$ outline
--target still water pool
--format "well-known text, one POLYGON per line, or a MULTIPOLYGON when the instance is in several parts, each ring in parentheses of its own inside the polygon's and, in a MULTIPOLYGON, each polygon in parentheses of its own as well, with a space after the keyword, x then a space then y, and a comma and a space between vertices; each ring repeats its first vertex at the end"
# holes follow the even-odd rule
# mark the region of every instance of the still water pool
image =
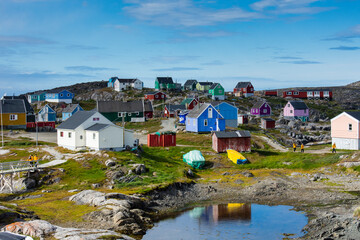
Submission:
POLYGON ((163 220, 155 224, 153 228, 147 231, 142 240, 206 240, 244 239, 259 240, 265 240, 282 239, 286 237, 298 237, 302 235, 301 229, 306 225, 308 220, 304 213, 293 211, 291 206, 271 206, 254 204, 232 203, 227 204, 213 205, 202 207, 198 207, 182 213, 174 218, 163 220))

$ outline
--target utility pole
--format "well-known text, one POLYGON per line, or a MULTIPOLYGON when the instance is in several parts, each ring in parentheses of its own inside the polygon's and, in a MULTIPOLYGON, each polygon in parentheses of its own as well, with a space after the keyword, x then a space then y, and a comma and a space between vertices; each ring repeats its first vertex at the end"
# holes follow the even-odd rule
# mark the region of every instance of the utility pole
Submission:
POLYGON ((4 146, 4 142, 3 127, 3 99, 1 99, 1 128, 2 142, 2 149, 4 146))

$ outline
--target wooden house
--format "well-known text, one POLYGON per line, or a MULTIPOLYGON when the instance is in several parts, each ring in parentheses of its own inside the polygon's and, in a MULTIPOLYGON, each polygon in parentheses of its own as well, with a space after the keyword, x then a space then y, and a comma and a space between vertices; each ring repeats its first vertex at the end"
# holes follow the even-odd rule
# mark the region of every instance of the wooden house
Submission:
POLYGON ((332 91, 327 89, 312 89, 307 90, 288 90, 283 92, 283 98, 290 98, 307 99, 311 100, 313 99, 317 100, 321 99, 328 100, 332 100, 332 91))
POLYGON ((224 131, 225 129, 225 120, 223 116, 210 104, 206 103, 202 104, 198 104, 193 110, 192 109, 186 117, 186 131, 191 132, 199 132, 197 133, 203 132, 220 131, 224 131))
POLYGON ((270 116, 271 114, 271 106, 266 102, 257 102, 251 109, 251 115, 255 116, 259 116, 261 117, 266 116, 270 116))
POLYGON ((107 87, 112 88, 114 88, 114 84, 117 79, 117 77, 112 77, 108 80, 107 87))
POLYGON ((234 95, 239 97, 243 96, 245 97, 249 97, 254 95, 254 88, 251 82, 238 82, 233 91, 234 95))
POLYGON ((211 95, 212 100, 218 101, 219 100, 225 100, 225 91, 223 87, 222 87, 220 83, 213 83, 210 87, 209 91, 209 95, 211 95))
POLYGON ((35 122, 35 113, 33 108, 29 102, 27 97, 24 95, 21 95, 17 96, 3 96, 3 99, 10 100, 18 99, 19 100, 23 100, 25 105, 26 113, 26 121, 27 123, 31 123, 35 122))
POLYGON ((243 152, 251 152, 251 135, 249 131, 236 131, 226 132, 222 131, 224 132, 214 132, 212 135, 212 146, 213 150, 219 153, 222 153, 229 149, 232 149, 236 151, 243 152))
POLYGON ((136 100, 138 101, 121 102, 123 101, 97 101, 97 105, 96 110, 99 112, 112 122, 144 122, 148 118, 152 118, 153 109, 150 101, 136 100))
POLYGON ((69 104, 64 110, 63 108, 62 115, 62 121, 65 121, 66 120, 78 111, 83 111, 82 107, 78 104, 69 104))
POLYGON ((261 121, 261 128, 266 129, 274 129, 275 127, 275 120, 271 118, 262 118, 261 121))
POLYGON ((196 88, 198 91, 207 92, 207 94, 210 88, 213 83, 214 82, 198 82, 196 86, 196 88))
POLYGON ((133 147, 137 145, 137 142, 132 131, 125 129, 114 124, 101 114, 95 111, 78 111, 68 119, 57 127, 57 142, 59 146, 74 150, 87 149, 85 148, 96 150, 110 150, 119 151, 125 149, 126 146, 133 147))
POLYGON ((181 103, 181 105, 185 105, 186 109, 191 110, 196 106, 199 102, 197 98, 185 98, 181 103))
POLYGON ((360 150, 360 111, 356 111, 352 112, 344 112, 335 117, 331 121, 331 130, 332 144, 336 143, 335 144, 338 149, 356 150, 360 150))
POLYGON ((187 80, 184 85, 183 88, 186 92, 186 90, 190 91, 194 91, 196 90, 197 80, 193 80, 193 79, 191 80, 187 80))
POLYGON ((225 123, 226 127, 231 127, 236 128, 238 125, 238 108, 233 105, 232 103, 224 102, 211 102, 212 106, 222 115, 225 120, 225 123))
POLYGON ((155 90, 159 91, 160 90, 164 90, 175 91, 176 89, 176 85, 173 81, 172 77, 157 77, 155 80, 155 90))
POLYGON ((238 125, 247 124, 248 124, 249 120, 249 116, 246 114, 239 114, 238 117, 238 125))
POLYGON ((144 98, 145 100, 154 101, 165 101, 167 96, 166 95, 165 93, 158 91, 154 91, 156 92, 151 92, 144 94, 144 98))
POLYGON ((186 110, 186 106, 181 104, 180 105, 167 104, 164 108, 164 116, 169 118, 174 117, 178 117, 180 112, 186 110))
POLYGON ((66 90, 60 89, 54 89, 56 90, 51 90, 46 92, 45 99, 45 101, 49 102, 53 102, 58 103, 60 102, 69 103, 67 104, 72 103, 72 100, 74 96, 74 94, 66 90))
POLYGON ((40 122, 55 122, 56 120, 56 111, 51 108, 47 103, 43 108, 39 111, 37 121, 40 122))
POLYGON ((1 99, 0 102, 0 119, 1 117, 0 125, 2 121, 3 128, 7 129, 26 129, 27 125, 26 116, 26 109, 25 105, 24 100, 20 99, 1 99))
POLYGON ((113 87, 115 91, 120 92, 126 90, 133 89, 142 90, 143 88, 143 82, 140 80, 136 78, 134 79, 130 79, 116 78, 116 80, 114 82, 113 87))
POLYGON ((307 121, 309 117, 309 109, 306 104, 302 101, 288 101, 288 102, 285 106, 283 111, 283 115, 285 119, 293 120, 294 119, 299 119, 303 121, 307 121))
POLYGON ((278 96, 278 91, 276 90, 265 90, 264 93, 265 96, 276 96, 274 97, 278 96))
POLYGON ((46 92, 44 91, 38 91, 27 95, 27 99, 29 103, 33 103, 38 102, 45 101, 46 97, 46 92))

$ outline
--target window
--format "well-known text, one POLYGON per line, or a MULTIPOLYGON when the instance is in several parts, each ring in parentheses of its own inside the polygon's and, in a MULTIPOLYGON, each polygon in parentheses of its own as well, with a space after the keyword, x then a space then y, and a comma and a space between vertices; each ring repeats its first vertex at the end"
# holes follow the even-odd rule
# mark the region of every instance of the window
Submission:
POLYGON ((118 112, 118 117, 122 117, 123 116, 122 112, 118 112))
POLYGON ((304 111, 305 115, 307 111, 305 108, 304 111))
POLYGON ((288 92, 285 94, 289 95, 292 95, 292 92, 288 92))
POLYGON ((155 98, 158 98, 158 95, 155 95, 155 98))
POLYGON ((161 95, 161 98, 164 98, 164 95, 161 95))
POLYGON ((70 97, 70 94, 68 92, 67 96, 70 97))
POLYGON ((204 126, 208 126, 208 120, 206 118, 204 121, 204 126))
POLYGON ((190 119, 188 119, 188 125, 190 125, 190 119))
POLYGON ((219 90, 219 94, 222 94, 222 90, 219 90))
POLYGON ((64 133, 62 132, 60 132, 60 137, 63 137, 64 135, 64 133))
POLYGON ((193 126, 196 126, 196 120, 194 118, 193 122, 193 126))
POLYGON ((10 121, 14 121, 18 119, 18 115, 14 114, 11 114, 10 117, 10 121))
POLYGON ((295 91, 297 92, 294 92, 294 95, 299 95, 299 92, 295 91))
POLYGON ((352 124, 349 124, 349 131, 352 131, 352 124))
POLYGON ((131 116, 131 113, 128 113, 128 116, 131 116))
POLYGON ((290 110, 290 113, 293 113, 293 110, 290 110))
POLYGON ((93 121, 99 121, 99 118, 93 118, 93 121))
POLYGON ((68 138, 71 138, 71 132, 68 133, 68 138))
POLYGON ((267 113, 267 109, 264 109, 264 113, 267 113))
POLYGON ((212 118, 213 116, 213 112, 212 111, 213 109, 212 108, 208 108, 208 118, 212 118))
POLYGON ((93 133, 93 139, 96 139, 96 135, 97 134, 93 133))
POLYGON ((288 107, 290 107, 290 104, 288 104, 288 107))
POLYGON ((63 94, 61 92, 60 97, 63 97, 63 94))
POLYGON ((139 116, 140 113, 138 112, 136 112, 136 116, 139 116))
POLYGON ((80 134, 80 140, 84 139, 83 138, 82 134, 81 136, 80 134))

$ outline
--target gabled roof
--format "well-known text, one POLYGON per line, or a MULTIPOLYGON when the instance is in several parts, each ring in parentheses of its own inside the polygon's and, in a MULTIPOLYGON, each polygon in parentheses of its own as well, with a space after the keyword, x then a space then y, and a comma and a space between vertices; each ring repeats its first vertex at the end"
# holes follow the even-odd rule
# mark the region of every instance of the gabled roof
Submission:
MULTIPOLYGON (((217 111, 211 104, 207 103, 202 103, 204 104, 198 104, 195 108, 191 110, 187 116, 190 118, 198 118, 209 106, 213 107, 215 111, 217 111)), ((222 118, 223 116, 221 114, 217 112, 217 114, 219 114, 222 118)))
POLYGON ((274 119, 270 118, 262 118, 262 120, 267 121, 276 121, 274 119))
POLYGON ((122 79, 118 78, 115 80, 117 80, 121 83, 133 83, 137 80, 139 79, 134 78, 136 79, 122 79))
POLYGON ((198 82, 199 84, 204 86, 207 85, 211 85, 214 83, 212 82, 198 82))
POLYGON ((4 99, 15 99, 24 100, 24 102, 27 114, 28 113, 33 113, 34 111, 34 110, 31 105, 28 101, 26 97, 23 95, 19 95, 21 96, 3 96, 4 99))
POLYGON ((84 130, 93 131, 98 131, 112 125, 108 124, 103 124, 97 123, 95 124, 90 127, 84 130))
POLYGON ((227 104, 237 109, 237 107, 233 104, 235 103, 223 101, 213 101, 211 102, 210 102, 213 107, 214 105, 215 109, 218 105, 223 104, 227 104))
POLYGON ((79 105, 80 109, 82 107, 78 104, 70 104, 65 108, 64 108, 62 112, 65 113, 70 113, 74 111, 79 105))
POLYGON ((250 82, 238 82, 236 86, 235 87, 236 89, 241 88, 245 88, 250 84, 252 83, 250 82))
POLYGON ((228 132, 222 131, 218 131, 213 134, 215 134, 217 138, 236 138, 251 137, 251 136, 250 132, 245 130, 246 131, 234 131, 228 132))
POLYGON ((144 111, 147 112, 153 112, 153 106, 151 102, 149 101, 144 101, 144 111))
POLYGON ((96 113, 95 111, 78 111, 64 122, 60 124, 57 128, 60 129, 71 129, 73 130, 80 126, 81 124, 96 113))
POLYGON ((219 83, 213 83, 210 87, 210 89, 215 89, 216 87, 219 83))
POLYGON ((114 83, 115 81, 116 80, 119 78, 115 77, 111 77, 109 80, 110 83, 114 83))
POLYGON ((262 105, 266 103, 267 102, 258 102, 254 104, 252 108, 254 108, 259 109, 262 105))
POLYGON ((190 86, 195 83, 196 84, 197 84, 197 80, 195 80, 189 79, 191 80, 187 80, 184 85, 185 86, 190 86))
POLYGON ((301 110, 308 109, 307 105, 302 101, 289 101, 289 103, 293 106, 295 110, 301 110))
POLYGON ((181 105, 190 104, 193 100, 197 100, 194 98, 185 98, 181 103, 181 105))
POLYGON ((346 113, 359 121, 360 121, 360 111, 352 111, 354 112, 346 111, 348 112, 344 112, 346 113))
POLYGON ((45 93, 50 94, 59 93, 65 91, 70 92, 68 90, 64 89, 52 89, 54 90, 50 90, 45 93))
POLYGON ((166 94, 160 91, 155 91, 151 92, 148 92, 143 95, 154 95, 158 93, 162 93, 162 94, 166 95, 166 94))
POLYGON ((172 77, 158 77, 156 78, 159 83, 162 84, 172 84, 174 83, 172 77))
POLYGON ((52 111, 50 112, 56 113, 56 111, 51 107, 47 104, 42 108, 40 109, 39 113, 45 109, 46 108, 50 109, 52 111))
POLYGON ((171 112, 178 110, 186 110, 186 106, 182 104, 178 105, 169 104, 165 106, 167 107, 166 108, 171 112))
POLYGON ((45 91, 38 91, 34 92, 27 95, 39 95, 44 94, 47 92, 45 91))
POLYGON ((23 99, 3 99, 5 100, 0 100, 0 111, 2 111, 4 113, 26 113, 26 109, 25 104, 23 99))
POLYGON ((127 102, 117 101, 98 101, 97 104, 97 111, 99 111, 101 113, 120 112, 144 112, 143 103, 142 99, 137 101, 131 101, 127 102))

